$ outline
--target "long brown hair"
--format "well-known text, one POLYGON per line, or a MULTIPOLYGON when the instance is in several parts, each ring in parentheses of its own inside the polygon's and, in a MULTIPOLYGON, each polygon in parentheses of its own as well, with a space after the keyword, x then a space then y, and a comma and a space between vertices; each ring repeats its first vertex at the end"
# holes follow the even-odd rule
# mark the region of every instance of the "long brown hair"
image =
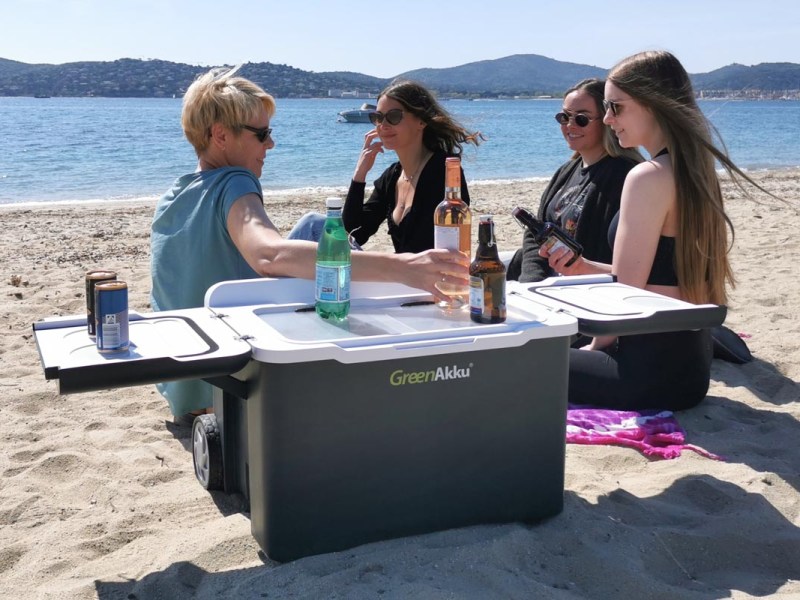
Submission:
POLYGON ((381 92, 378 99, 384 96, 391 98, 403 105, 404 109, 416 116, 426 124, 423 133, 423 144, 429 151, 442 151, 449 155, 460 155, 463 150, 463 144, 470 143, 476 146, 485 138, 480 132, 469 132, 460 124, 443 108, 430 91, 421 84, 410 80, 395 80, 381 92))
POLYGON ((624 59, 609 71, 608 80, 650 111, 663 131, 674 177, 678 216, 678 232, 676 238, 675 266, 682 295, 690 302, 724 304, 726 300, 726 284, 736 285, 728 257, 729 248, 728 229, 733 237, 733 226, 724 209, 723 197, 715 165, 717 160, 741 188, 737 175, 760 188, 729 159, 718 133, 705 117, 698 106, 688 74, 676 57, 666 51, 646 51, 624 59), (712 132, 721 142, 722 150, 712 140, 712 132))

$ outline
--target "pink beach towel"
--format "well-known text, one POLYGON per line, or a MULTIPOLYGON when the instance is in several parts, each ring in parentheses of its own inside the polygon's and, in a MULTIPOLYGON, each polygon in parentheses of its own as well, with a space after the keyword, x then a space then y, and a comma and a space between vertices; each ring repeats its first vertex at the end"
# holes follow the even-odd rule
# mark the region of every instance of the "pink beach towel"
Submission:
POLYGON ((566 439, 568 443, 595 445, 617 445, 635 448, 648 457, 671 459, 681 455, 682 450, 691 450, 705 457, 716 460, 724 459, 695 445, 685 443, 685 432, 671 411, 622 411, 576 406, 570 406, 567 415, 567 424, 566 439))

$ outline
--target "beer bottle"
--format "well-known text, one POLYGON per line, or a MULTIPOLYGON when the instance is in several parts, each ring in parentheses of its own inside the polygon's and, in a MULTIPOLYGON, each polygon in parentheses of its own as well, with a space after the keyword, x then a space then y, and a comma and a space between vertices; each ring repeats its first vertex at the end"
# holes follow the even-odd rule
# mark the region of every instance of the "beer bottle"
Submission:
MULTIPOLYGON (((445 186, 445 197, 437 206, 434 212, 434 247, 438 248, 459 250, 467 256, 471 255, 471 212, 469 207, 461 198, 461 174, 460 157, 447 157, 446 161, 445 186)), ((439 306, 446 310, 460 309, 467 306, 469 298, 469 287, 465 285, 450 284, 442 282, 436 285, 438 290, 448 297, 448 301, 439 301, 439 306)))
POLYGON ((341 215, 343 202, 341 198, 327 198, 326 203, 326 218, 322 234, 318 244, 316 262, 315 308, 317 314, 326 319, 341 320, 348 316, 350 305, 351 251, 347 232, 344 227, 341 215))
POLYGON ((544 247, 550 252, 563 245, 573 252, 574 256, 566 263, 566 267, 572 265, 581 255, 583 251, 583 247, 567 233, 557 225, 551 222, 543 222, 536 218, 528 211, 521 207, 517 207, 512 210, 512 214, 520 225, 528 229, 533 235, 535 240, 540 246, 544 247))
POLYGON ((494 224, 492 215, 483 215, 479 217, 478 238, 478 244, 475 257, 470 266, 470 318, 474 321, 480 323, 499 323, 506 320, 506 296, 505 292, 506 276, 506 269, 499 257, 494 235, 494 224))

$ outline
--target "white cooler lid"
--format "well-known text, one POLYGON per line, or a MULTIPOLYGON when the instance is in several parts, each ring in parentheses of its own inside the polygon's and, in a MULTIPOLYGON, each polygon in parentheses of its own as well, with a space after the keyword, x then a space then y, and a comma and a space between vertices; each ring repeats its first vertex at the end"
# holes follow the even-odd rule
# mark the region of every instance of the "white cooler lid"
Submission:
POLYGON ((332 359, 345 363, 353 363, 521 346, 530 340, 572 335, 578 331, 575 318, 513 300, 509 303, 507 321, 497 324, 479 324, 470 320, 468 308, 448 315, 436 306, 431 295, 419 290, 392 284, 354 284, 351 290, 351 310, 347 319, 338 322, 320 318, 313 309, 314 285, 310 280, 264 279, 222 283, 209 290, 205 304, 217 312, 226 323, 250 343, 254 359, 261 362, 290 363, 332 359), (233 306, 233 297, 250 305, 233 306))

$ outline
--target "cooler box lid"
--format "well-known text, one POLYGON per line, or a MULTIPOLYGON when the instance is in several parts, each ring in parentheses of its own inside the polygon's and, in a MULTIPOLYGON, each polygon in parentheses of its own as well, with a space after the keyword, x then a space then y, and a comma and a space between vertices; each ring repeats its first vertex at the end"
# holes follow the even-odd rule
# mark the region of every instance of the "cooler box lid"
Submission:
POLYGON ((348 318, 340 322, 322 319, 314 311, 314 281, 298 279, 259 279, 220 283, 209 289, 204 303, 249 342, 252 348, 252 356, 256 361, 272 363, 295 363, 333 359, 346 364, 501 348, 518 347, 531 340, 549 337, 569 336, 577 332, 575 319, 565 314, 560 314, 516 300, 509 302, 506 322, 496 324, 479 324, 471 321, 467 309, 448 314, 436 306, 431 295, 419 290, 396 284, 354 283, 351 289, 351 308, 348 318))
POLYGON ((506 296, 520 298, 537 309, 569 314, 577 319, 579 333, 591 336, 614 335, 631 335, 708 328, 720 325, 725 319, 727 307, 712 304, 696 305, 616 282, 613 275, 593 276, 566 276, 549 278, 540 282, 532 283, 509 282, 506 296))
POLYGON ((260 279, 224 282, 210 288, 205 297, 205 307, 140 315, 132 312, 130 324, 131 350, 117 354, 100 354, 86 332, 86 316, 51 318, 32 325, 46 379, 58 379, 61 394, 177 380, 218 377, 235 373, 252 359, 263 362, 292 363, 332 359, 345 364, 520 346, 532 340, 572 335, 578 331, 588 335, 626 335, 711 327, 724 322, 725 306, 694 305, 615 282, 612 277, 560 277, 533 284, 507 283, 508 318, 504 323, 484 325, 471 322, 467 309, 448 316, 433 304, 430 294, 398 284, 354 283, 351 292, 351 315, 342 323, 323 320, 313 310, 314 282, 300 279, 260 279))
POLYGON ((129 325, 130 347, 128 351, 110 354, 99 353, 93 339, 88 336, 85 316, 53 318, 34 323, 33 329, 46 379, 59 379, 59 392, 65 394, 183 379, 193 379, 231 374, 245 366, 250 358, 250 346, 245 342, 212 312, 205 308, 180 311, 168 311, 144 315, 131 312, 129 325))

